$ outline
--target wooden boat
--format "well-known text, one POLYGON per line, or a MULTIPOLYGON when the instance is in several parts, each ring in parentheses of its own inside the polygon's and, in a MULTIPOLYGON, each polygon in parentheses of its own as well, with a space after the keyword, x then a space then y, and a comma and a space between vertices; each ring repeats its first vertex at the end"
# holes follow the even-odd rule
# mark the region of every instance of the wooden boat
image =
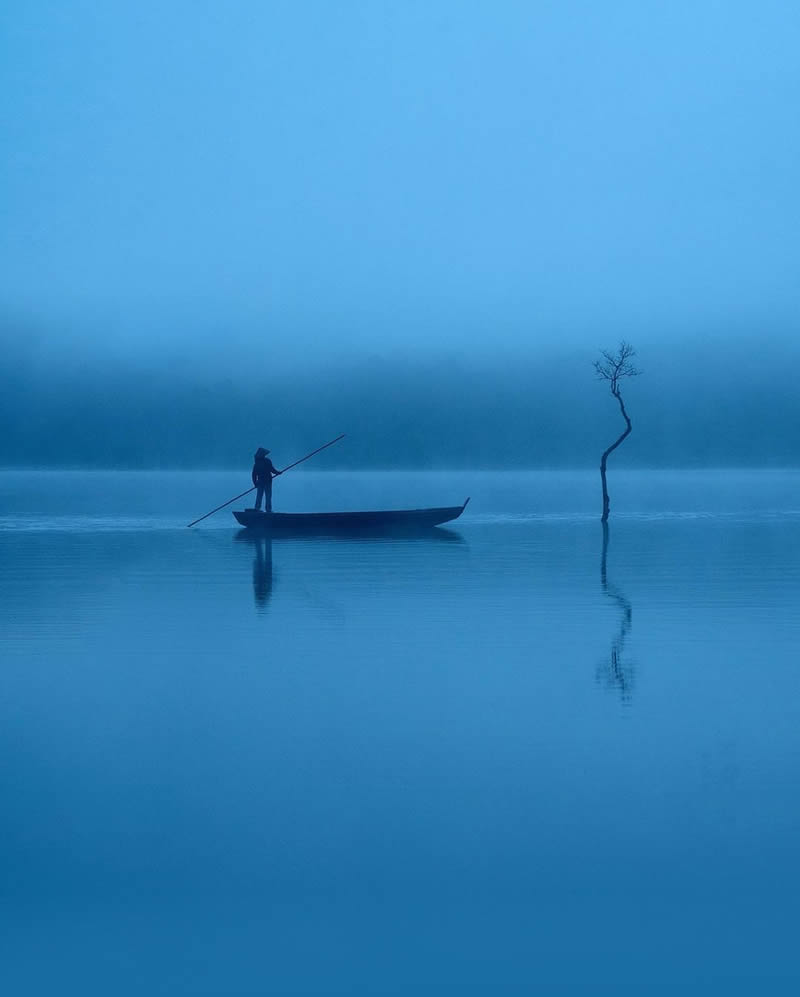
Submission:
POLYGON ((408 510, 314 513, 268 513, 254 509, 236 510, 232 514, 243 527, 275 534, 316 534, 323 535, 347 533, 351 534, 366 533, 395 534, 421 532, 458 518, 463 512, 470 498, 461 506, 408 510))

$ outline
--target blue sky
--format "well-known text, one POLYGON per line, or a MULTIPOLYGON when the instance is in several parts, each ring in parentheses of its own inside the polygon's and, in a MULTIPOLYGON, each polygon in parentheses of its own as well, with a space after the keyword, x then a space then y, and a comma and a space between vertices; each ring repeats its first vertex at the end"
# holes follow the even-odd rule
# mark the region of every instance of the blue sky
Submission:
POLYGON ((796 336, 798 309, 800 8, 789 2, 497 2, 173 3, 20 3, 3 9, 0 57, 2 172, 0 187, 0 312, 6 332, 31 326, 92 346, 155 354, 174 343, 266 345, 278 356, 311 349, 331 357, 348 350, 460 348, 499 351, 525 345, 697 335, 796 336))

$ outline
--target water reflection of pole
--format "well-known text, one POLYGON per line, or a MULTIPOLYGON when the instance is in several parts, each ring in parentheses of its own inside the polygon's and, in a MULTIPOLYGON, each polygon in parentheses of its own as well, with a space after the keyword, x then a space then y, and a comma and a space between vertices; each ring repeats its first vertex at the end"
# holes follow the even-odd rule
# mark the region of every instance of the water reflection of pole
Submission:
POLYGON ((253 564, 253 588, 255 601, 257 608, 265 609, 272 595, 273 579, 272 540, 270 536, 257 536, 254 541, 255 553, 253 564))
POLYGON ((604 594, 614 601, 620 611, 620 620, 617 632, 613 635, 608 660, 597 668, 597 679, 604 682, 608 687, 618 689, 623 702, 630 702, 634 683, 634 667, 632 662, 624 660, 626 642, 632 627, 632 605, 618 587, 609 583, 607 567, 609 540, 609 525, 606 521, 602 525, 603 533, 601 564, 601 587, 604 594))

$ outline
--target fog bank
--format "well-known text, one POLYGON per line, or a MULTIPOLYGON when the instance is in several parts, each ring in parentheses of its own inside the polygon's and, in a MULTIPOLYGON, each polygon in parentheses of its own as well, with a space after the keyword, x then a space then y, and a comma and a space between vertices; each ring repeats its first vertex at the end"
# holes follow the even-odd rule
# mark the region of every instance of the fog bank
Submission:
MULTIPOLYGON (((18 353, 2 375, 0 461, 3 466, 103 467, 230 467, 246 465, 257 445, 270 447, 278 467, 343 431, 349 438, 315 460, 315 467, 582 467, 595 465, 603 448, 620 432, 623 424, 606 384, 596 381, 592 370, 593 350, 549 347, 510 357, 441 352, 424 360, 388 355, 329 365, 327 370, 250 369, 240 377, 183 371, 174 365, 154 364, 152 369, 74 364, 51 368, 46 359, 18 353)), ((611 460, 631 466, 792 466, 798 463, 800 416, 795 377, 800 349, 784 339, 759 343, 652 345, 638 355, 643 374, 623 385, 634 433, 611 460)))

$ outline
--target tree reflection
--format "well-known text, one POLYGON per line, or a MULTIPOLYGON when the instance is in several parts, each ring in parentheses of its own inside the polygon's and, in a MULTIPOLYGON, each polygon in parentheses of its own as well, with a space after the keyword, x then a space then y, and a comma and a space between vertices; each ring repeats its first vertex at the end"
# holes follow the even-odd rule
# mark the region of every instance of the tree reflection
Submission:
POLYGON ((615 603, 619 610, 619 625, 612 637, 609 654, 597 668, 596 677, 599 683, 610 689, 617 689, 623 702, 630 702, 634 686, 635 672, 634 664, 627 653, 626 645, 632 626, 632 606, 619 587, 608 582, 608 568, 609 528, 605 521, 602 525, 603 533, 601 564, 601 586, 603 593, 615 603))

